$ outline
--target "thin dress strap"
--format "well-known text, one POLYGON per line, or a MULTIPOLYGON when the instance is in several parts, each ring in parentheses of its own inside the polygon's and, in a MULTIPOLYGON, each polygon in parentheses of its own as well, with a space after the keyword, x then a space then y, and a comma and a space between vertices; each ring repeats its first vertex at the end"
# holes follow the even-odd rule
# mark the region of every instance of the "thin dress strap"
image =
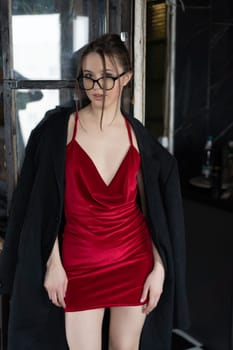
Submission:
POLYGON ((128 133, 130 144, 131 145, 133 145, 132 137, 132 133, 130 125, 127 119, 125 117, 125 121, 128 133))
POLYGON ((72 141, 75 139, 77 130, 77 125, 78 117, 78 113, 76 110, 75 118, 75 122, 73 134, 72 139, 72 141))

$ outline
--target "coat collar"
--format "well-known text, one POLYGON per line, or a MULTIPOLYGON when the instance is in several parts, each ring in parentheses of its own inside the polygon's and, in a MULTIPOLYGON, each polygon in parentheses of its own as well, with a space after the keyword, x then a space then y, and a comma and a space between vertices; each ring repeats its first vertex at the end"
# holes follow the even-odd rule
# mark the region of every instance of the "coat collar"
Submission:
POLYGON ((51 136, 50 141, 50 148, 53 165, 54 171, 58 186, 60 189, 63 188, 64 182, 64 173, 66 153, 67 134, 68 128, 69 115, 75 111, 75 107, 72 106, 67 108, 61 107, 57 107, 54 112, 57 115, 54 119, 54 123, 52 123, 51 128, 52 129, 50 133, 51 136))
POLYGON ((157 178, 160 165, 157 154, 159 145, 158 143, 143 125, 135 118, 130 116, 126 116, 132 127, 134 131, 137 141, 141 158, 141 163, 143 175, 146 182, 151 180, 153 181, 157 178))

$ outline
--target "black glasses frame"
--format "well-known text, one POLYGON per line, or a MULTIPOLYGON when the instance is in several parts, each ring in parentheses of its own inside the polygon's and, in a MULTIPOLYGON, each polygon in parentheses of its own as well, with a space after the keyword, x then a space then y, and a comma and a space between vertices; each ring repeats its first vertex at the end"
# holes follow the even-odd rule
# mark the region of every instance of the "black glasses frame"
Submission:
POLYGON ((121 77, 125 74, 127 73, 125 72, 123 72, 117 76, 113 77, 114 76, 109 77, 111 76, 104 77, 104 76, 97 79, 94 79, 90 77, 86 77, 82 74, 78 77, 77 78, 78 83, 81 90, 85 90, 86 91, 94 89, 95 83, 97 83, 100 89, 105 90, 111 90, 113 89, 115 85, 115 81, 121 77), (105 79, 106 78, 111 78, 113 81, 113 85, 112 87, 108 89, 101 86, 99 82, 101 79, 105 79), (92 87, 88 89, 84 88, 83 82, 82 80, 83 78, 90 79, 88 80, 92 81, 92 87))

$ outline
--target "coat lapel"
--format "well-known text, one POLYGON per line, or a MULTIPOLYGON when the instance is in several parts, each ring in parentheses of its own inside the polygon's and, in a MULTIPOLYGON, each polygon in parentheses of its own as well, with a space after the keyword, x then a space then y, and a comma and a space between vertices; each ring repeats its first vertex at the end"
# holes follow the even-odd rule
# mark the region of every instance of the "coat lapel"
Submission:
POLYGON ((70 108, 64 108, 58 107, 57 115, 54 121, 53 127, 51 131, 51 136, 50 140, 51 144, 50 148, 54 172, 58 187, 60 196, 60 198, 63 198, 64 178, 65 161, 66 155, 66 151, 67 133, 69 117, 74 110, 70 108))
POLYGON ((135 133, 139 149, 141 155, 142 169, 144 180, 149 185, 151 181, 157 181, 160 165, 160 163, 158 159, 156 154, 156 150, 158 146, 155 141, 155 140, 141 124, 139 121, 134 118, 127 116, 127 118, 131 125, 135 133))

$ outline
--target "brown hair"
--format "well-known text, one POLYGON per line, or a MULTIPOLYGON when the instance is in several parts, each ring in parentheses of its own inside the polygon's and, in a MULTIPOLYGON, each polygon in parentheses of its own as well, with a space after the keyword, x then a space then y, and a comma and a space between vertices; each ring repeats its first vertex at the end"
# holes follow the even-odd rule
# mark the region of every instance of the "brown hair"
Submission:
MULTIPOLYGON (((116 67, 116 61, 122 67, 124 72, 131 71, 132 67, 131 66, 130 58, 128 50, 118 34, 112 33, 107 33, 98 38, 86 45, 82 51, 81 57, 79 63, 78 72, 77 76, 79 77, 82 73, 83 60, 87 55, 91 53, 95 53, 99 54, 102 60, 103 64, 104 72, 106 67, 105 56, 108 56, 114 66, 116 67)), ((78 93, 78 97, 80 102, 79 104, 79 108, 82 108, 83 104, 83 100, 86 98, 86 94, 77 87, 78 93)), ((104 107, 104 100, 103 102, 101 120, 101 129, 102 127, 102 122, 104 107)), ((123 111, 125 106, 122 106, 123 111)))

